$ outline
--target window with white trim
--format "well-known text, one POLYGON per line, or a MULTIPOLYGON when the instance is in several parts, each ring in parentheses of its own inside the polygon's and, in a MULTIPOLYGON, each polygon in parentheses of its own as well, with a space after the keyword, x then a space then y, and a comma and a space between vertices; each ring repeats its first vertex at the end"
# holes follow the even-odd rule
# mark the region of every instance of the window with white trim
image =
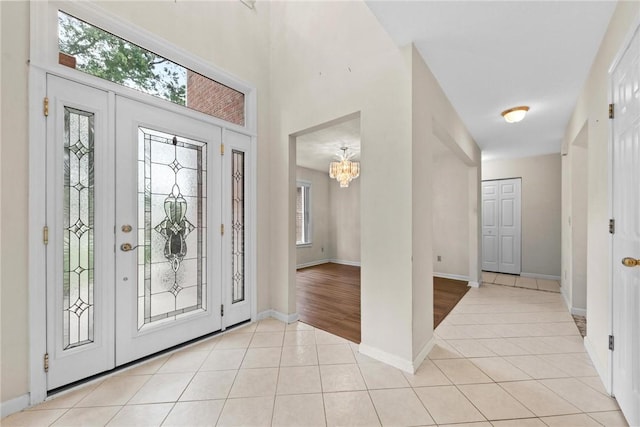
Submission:
POLYGON ((296 202, 296 245, 310 245, 311 243, 311 182, 297 181, 296 202))

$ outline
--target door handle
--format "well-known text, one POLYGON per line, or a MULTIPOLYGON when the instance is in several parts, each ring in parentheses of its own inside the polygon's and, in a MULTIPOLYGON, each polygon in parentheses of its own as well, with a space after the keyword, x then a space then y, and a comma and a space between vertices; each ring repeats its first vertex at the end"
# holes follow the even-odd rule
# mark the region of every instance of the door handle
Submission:
POLYGON ((138 248, 139 245, 133 246, 129 243, 122 243, 120 247, 121 251, 126 252, 131 251, 137 248, 138 248))
POLYGON ((622 259, 622 264, 626 267, 631 267, 640 266, 640 259, 636 259, 631 257, 626 257, 622 259))

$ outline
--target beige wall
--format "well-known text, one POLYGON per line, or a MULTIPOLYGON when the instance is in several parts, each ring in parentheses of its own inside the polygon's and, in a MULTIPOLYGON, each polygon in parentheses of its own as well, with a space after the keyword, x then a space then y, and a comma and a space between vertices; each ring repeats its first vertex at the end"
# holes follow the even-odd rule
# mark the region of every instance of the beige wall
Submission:
POLYGON ((0 308, 0 347, 1 362, 0 373, 0 403, 28 393, 28 297, 27 236, 28 164, 27 91, 29 31, 29 4, 24 2, 0 2, 2 43, 1 48, 1 84, 0 113, 2 120, 0 153, 1 159, 0 172, 2 185, 0 192, 2 213, 0 227, 2 231, 1 249, 0 308))
POLYGON ((561 268, 561 154, 551 154, 547 155, 515 159, 486 161, 482 163, 482 180, 514 178, 522 177, 521 201, 522 231, 522 260, 521 269, 522 273, 536 274, 560 277, 561 268))
MULTIPOLYGON (((610 332, 610 279, 611 275, 609 245, 610 236, 607 227, 609 217, 608 206, 610 198, 608 186, 608 155, 609 127, 607 106, 609 102, 609 84, 608 71, 616 56, 624 48, 623 44, 640 20, 640 2, 628 1, 620 1, 617 5, 595 59, 584 87, 579 97, 563 138, 563 151, 571 156, 571 145, 586 123, 588 132, 587 177, 588 196, 587 211, 587 319, 589 326, 585 342, 595 366, 608 388, 610 384, 609 377, 610 372, 608 344, 607 338, 610 332)), ((570 250, 565 240, 564 252, 570 250)))
POLYGON ((339 262, 345 262, 349 263, 360 264, 361 259, 360 255, 361 251, 360 245, 361 237, 360 229, 361 225, 360 196, 360 177, 351 182, 347 188, 341 188, 339 184, 336 180, 329 180, 330 196, 330 226, 329 230, 330 240, 330 258, 339 262))
POLYGON ((433 173, 433 254, 434 272, 449 275, 469 277, 469 252, 470 248, 469 235, 469 180, 468 173, 469 167, 460 160, 456 155, 446 148, 442 147, 434 156, 433 173), (441 261, 436 260, 441 255, 441 261))
POLYGON ((331 258, 331 244, 330 233, 331 227, 330 222, 331 206, 328 174, 310 169, 301 167, 297 167, 296 179, 311 183, 311 212, 312 242, 310 246, 306 245, 297 247, 297 265, 300 266, 329 259, 331 258))

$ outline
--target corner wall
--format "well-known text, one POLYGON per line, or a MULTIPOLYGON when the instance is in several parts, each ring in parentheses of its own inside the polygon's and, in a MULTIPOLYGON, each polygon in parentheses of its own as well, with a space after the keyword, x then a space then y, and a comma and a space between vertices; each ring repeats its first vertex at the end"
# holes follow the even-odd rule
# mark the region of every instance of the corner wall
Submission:
MULTIPOLYGON (((609 92, 609 80, 608 71, 616 56, 624 47, 624 42, 640 21, 640 2, 628 1, 619 1, 617 5, 594 61, 583 89, 577 101, 563 138, 563 152, 571 156, 571 144, 587 122, 588 138, 587 184, 588 188, 587 217, 587 318, 588 327, 585 345, 600 376, 609 391, 611 387, 608 336, 611 331, 611 256, 609 248, 610 240, 608 229, 610 194, 608 184, 609 161, 608 150, 610 133, 608 116, 609 92)), ((566 241, 563 251, 570 251, 566 241)))
POLYGON ((336 180, 329 179, 330 199, 330 217, 329 236, 331 260, 342 263, 357 265, 361 265, 361 211, 360 207, 361 191, 360 177, 351 182, 347 188, 341 188, 339 184, 336 180))
POLYGON ((562 188, 561 169, 561 154, 550 154, 546 155, 515 159, 482 161, 482 180, 490 180, 522 177, 521 203, 522 227, 522 262, 521 267, 522 273, 537 275, 552 276, 560 278, 561 272, 561 192, 562 188))

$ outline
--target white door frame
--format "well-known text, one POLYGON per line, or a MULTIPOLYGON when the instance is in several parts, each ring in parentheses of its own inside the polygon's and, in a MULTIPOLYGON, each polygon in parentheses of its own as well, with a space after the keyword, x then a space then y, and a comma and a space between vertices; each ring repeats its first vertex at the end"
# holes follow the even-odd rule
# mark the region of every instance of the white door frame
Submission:
MULTIPOLYGON (((115 93, 188 116, 207 121, 215 125, 249 136, 251 140, 251 153, 248 165, 251 171, 249 198, 251 202, 247 210, 246 224, 251 230, 247 237, 246 266, 248 273, 251 303, 251 320, 257 319, 256 255, 256 234, 257 162, 256 158, 257 130, 257 94, 254 86, 208 64, 196 56, 149 32, 143 30, 96 5, 79 2, 60 2, 53 4, 46 2, 30 2, 29 107, 29 172, 28 257, 29 275, 28 279, 29 295, 29 403, 33 405, 44 401, 47 396, 47 376, 43 368, 44 358, 46 351, 46 295, 43 291, 46 283, 46 247, 43 240, 43 230, 46 223, 46 149, 46 119, 43 113, 43 101, 47 94, 46 75, 50 74, 101 89, 109 92, 110 101, 114 101, 115 93), (168 102, 58 64, 57 29, 57 12, 60 8, 67 12, 159 54, 203 75, 245 94, 245 126, 239 126, 168 102)), ((114 139, 114 129, 110 128, 109 137, 114 139)))
MULTIPOLYGON (((636 32, 640 30, 640 12, 631 20, 633 22, 608 70, 607 84, 608 88, 608 100, 613 101, 613 73, 625 54, 631 43, 636 32)), ((608 210, 609 218, 614 218, 614 202, 613 198, 614 190, 613 174, 614 168, 614 155, 613 151, 614 129, 612 121, 610 119, 609 126, 607 178, 608 180, 608 210)), ((610 234, 608 242, 609 246, 608 250, 609 254, 609 304, 608 329, 612 337, 614 333, 613 327, 614 325, 614 263, 619 262, 614 259, 613 234, 610 234)), ((613 385, 614 373, 613 352, 609 349, 607 360, 608 367, 607 371, 602 373, 609 376, 602 379, 608 393, 613 395, 613 385)))

